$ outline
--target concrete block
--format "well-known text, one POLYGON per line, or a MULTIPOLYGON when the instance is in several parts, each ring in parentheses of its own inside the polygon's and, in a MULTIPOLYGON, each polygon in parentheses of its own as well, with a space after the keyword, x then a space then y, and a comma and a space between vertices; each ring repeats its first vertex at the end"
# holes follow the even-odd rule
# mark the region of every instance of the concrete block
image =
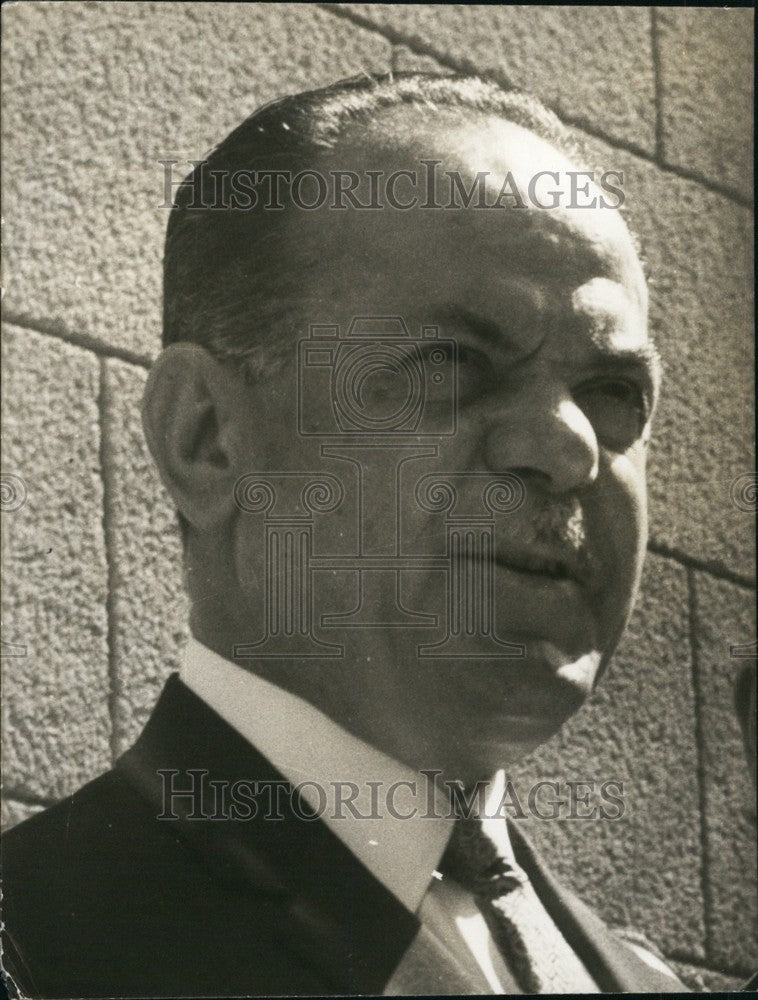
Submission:
POLYGON ((148 3, 94 4, 75 2, 67 4, 21 4, 4 9, 5 177, 6 224, 5 251, 6 310, 151 357, 160 344, 160 279, 165 225, 163 159, 198 160, 258 106, 282 94, 313 88, 362 71, 387 72, 392 48, 386 40, 307 4, 230 4, 217 7, 201 4, 148 3))
MULTIPOLYGON (((674 951, 700 958, 704 956, 704 921, 700 882, 701 850, 699 835, 698 757, 695 742, 694 696, 691 681, 686 570, 669 561, 653 556, 648 559, 640 600, 611 668, 588 703, 556 737, 511 772, 521 802, 528 800, 529 789, 539 780, 556 781, 566 797, 566 781, 595 782, 595 788, 582 790, 598 808, 605 806, 599 785, 610 780, 623 782, 624 815, 617 819, 524 819, 525 829, 542 849, 559 877, 610 923, 639 930, 664 952, 674 951)), ((585 815, 591 807, 574 810, 585 815)))
POLYGON ((43 809, 43 805, 34 805, 23 803, 13 799, 3 799, 1 806, 1 816, 0 825, 2 831, 6 831, 21 822, 43 809))
POLYGON ((651 526, 654 539, 735 571, 752 575, 755 567, 755 527, 753 518, 734 502, 732 491, 735 480, 754 469, 754 429, 752 299, 751 223, 747 210, 691 182, 662 177, 657 171, 645 170, 647 191, 642 193, 639 217, 651 279, 651 330, 664 356, 665 380, 651 453, 651 526))
POLYGON ((657 15, 663 154, 665 160, 739 192, 747 198, 752 198, 753 146, 753 9, 658 8, 657 15))
POLYGON ((755 877, 757 863, 755 795, 747 765, 744 744, 735 712, 734 681, 746 660, 730 656, 730 646, 754 641, 756 634, 755 611, 755 593, 698 572, 695 577, 697 612, 695 634, 698 676, 702 766, 704 781, 706 868, 709 964, 724 971, 735 971, 747 975, 758 969, 758 894, 755 877))
POLYGON ((141 428, 140 405, 146 374, 142 369, 113 360, 105 364, 105 446, 111 556, 115 572, 111 596, 114 679, 114 716, 115 742, 118 753, 126 749, 138 735, 169 673, 179 668, 187 643, 187 606, 183 588, 181 543, 173 507, 152 461, 141 428))
POLYGON ((23 479, 26 501, 20 508, 3 514, 4 533, 3 642, 16 644, 3 659, 3 752, 5 785, 39 798, 60 798, 108 767, 109 762, 108 667, 106 599, 107 573, 103 534, 103 497, 100 477, 98 404, 99 372, 97 359, 87 352, 30 331, 7 326, 3 338, 3 472, 23 479))
POLYGON ((538 96, 562 116, 653 153, 655 144, 655 95, 649 12, 643 8, 617 7, 602 8, 549 6, 376 4, 345 4, 345 8, 392 34, 393 40, 436 57, 454 61, 463 71, 490 73, 538 96))

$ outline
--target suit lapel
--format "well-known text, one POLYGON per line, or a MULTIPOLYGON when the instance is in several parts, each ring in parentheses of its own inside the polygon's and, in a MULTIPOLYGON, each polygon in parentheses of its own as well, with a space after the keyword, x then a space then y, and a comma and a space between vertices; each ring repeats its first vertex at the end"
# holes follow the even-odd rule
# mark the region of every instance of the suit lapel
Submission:
POLYGON ((673 977, 668 977, 652 968, 630 949, 587 907, 576 897, 557 883, 542 862, 533 846, 518 825, 509 821, 508 826, 516 859, 528 874, 545 908, 560 929, 567 941, 585 964, 602 992, 686 992, 686 987, 673 977))
MULTIPOLYGON (((188 769, 205 771, 204 782, 210 794, 212 780, 230 785, 240 781, 265 783, 273 796, 275 787, 288 790, 273 799, 273 810, 267 792, 257 799, 261 808, 250 820, 190 818, 198 800, 175 797, 171 808, 180 818, 163 820, 169 833, 178 832, 200 852, 216 878, 267 897, 277 915, 280 935, 287 948, 295 948, 308 963, 318 967, 339 992, 380 994, 419 929, 419 921, 402 906, 321 821, 311 818, 305 803, 293 807, 289 783, 231 727, 172 674, 138 742, 118 760, 116 766, 154 807, 156 818, 164 810, 162 772, 175 771, 175 787, 188 788, 188 769)), ((214 802, 207 801, 203 810, 211 815, 214 802)))

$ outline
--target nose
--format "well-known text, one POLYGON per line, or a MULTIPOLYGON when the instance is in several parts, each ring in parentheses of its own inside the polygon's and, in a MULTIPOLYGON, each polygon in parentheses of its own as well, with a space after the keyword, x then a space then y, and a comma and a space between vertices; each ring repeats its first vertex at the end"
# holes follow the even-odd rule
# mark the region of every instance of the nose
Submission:
POLYGON ((493 406, 485 429, 484 458, 487 467, 494 472, 509 471, 532 478, 536 476, 544 483, 548 492, 556 494, 572 493, 586 488, 597 479, 599 464, 599 446, 593 426, 567 390, 557 386, 526 384, 506 401, 493 406))

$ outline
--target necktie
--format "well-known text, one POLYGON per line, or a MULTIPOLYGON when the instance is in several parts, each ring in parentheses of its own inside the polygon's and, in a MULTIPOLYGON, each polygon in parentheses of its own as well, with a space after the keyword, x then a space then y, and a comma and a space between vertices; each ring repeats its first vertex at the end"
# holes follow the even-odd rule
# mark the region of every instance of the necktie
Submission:
POLYGON ((488 925, 493 938, 525 993, 566 993, 597 992, 597 986, 544 908, 525 872, 517 865, 510 850, 504 823, 499 836, 490 819, 460 818, 455 823, 453 834, 439 867, 441 872, 450 876, 472 893, 488 925))

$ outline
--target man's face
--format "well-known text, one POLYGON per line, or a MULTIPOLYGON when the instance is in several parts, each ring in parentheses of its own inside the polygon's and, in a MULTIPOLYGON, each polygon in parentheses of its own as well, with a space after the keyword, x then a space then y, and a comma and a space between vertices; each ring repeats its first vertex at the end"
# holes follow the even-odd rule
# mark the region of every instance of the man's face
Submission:
MULTIPOLYGON (((438 558, 362 576, 353 568, 315 572, 318 614, 344 614, 354 627, 322 631, 323 638, 345 645, 344 661, 323 668, 329 683, 313 683, 314 663, 305 661, 281 678, 354 732, 416 767, 442 768, 450 776, 473 780, 523 754, 550 736, 583 702, 615 647, 631 610, 646 542, 645 439, 655 391, 655 374, 646 338, 646 291, 636 252, 617 211, 608 209, 531 208, 301 212, 290 216, 291 265, 303 276, 297 306, 305 338, 312 323, 338 325, 343 334, 356 316, 400 316, 417 344, 425 327, 437 327, 439 340, 457 343, 457 362, 443 376, 458 376, 454 434, 450 430, 450 394, 428 388, 421 432, 409 436, 378 433, 356 440, 334 434, 319 440, 298 433, 296 343, 291 363, 251 391, 239 428, 250 442, 244 472, 327 471, 342 481, 347 496, 341 509, 323 521, 320 553, 438 558), (419 656, 418 647, 441 642, 446 629, 403 627, 403 612, 459 619, 455 655, 419 656), (494 513, 483 501, 483 489, 500 475, 515 487, 520 501, 494 513), (434 474, 453 483, 458 502, 444 511, 421 495, 434 474), (491 655, 498 642, 519 645, 524 655, 491 655), (494 580, 492 611, 482 613, 488 580, 494 580), (452 572, 442 568, 454 545, 452 572)), ((371 136, 322 168, 422 171, 421 158, 442 160, 439 170, 458 170, 468 189, 478 171, 488 170, 492 202, 509 171, 523 192, 538 171, 559 170, 562 207, 569 203, 567 170, 578 169, 541 140, 511 124, 490 120, 442 131, 422 130, 397 148, 371 136)), ((262 537, 259 518, 241 513, 235 525, 236 575, 253 620, 261 617, 260 560, 262 537)), ((392 364, 365 367, 353 401, 370 414, 398 410, 410 383, 392 364)), ((335 428, 333 392, 325 391, 321 400, 310 397, 311 425, 335 428)), ((428 374, 433 341, 420 346, 428 374)))

